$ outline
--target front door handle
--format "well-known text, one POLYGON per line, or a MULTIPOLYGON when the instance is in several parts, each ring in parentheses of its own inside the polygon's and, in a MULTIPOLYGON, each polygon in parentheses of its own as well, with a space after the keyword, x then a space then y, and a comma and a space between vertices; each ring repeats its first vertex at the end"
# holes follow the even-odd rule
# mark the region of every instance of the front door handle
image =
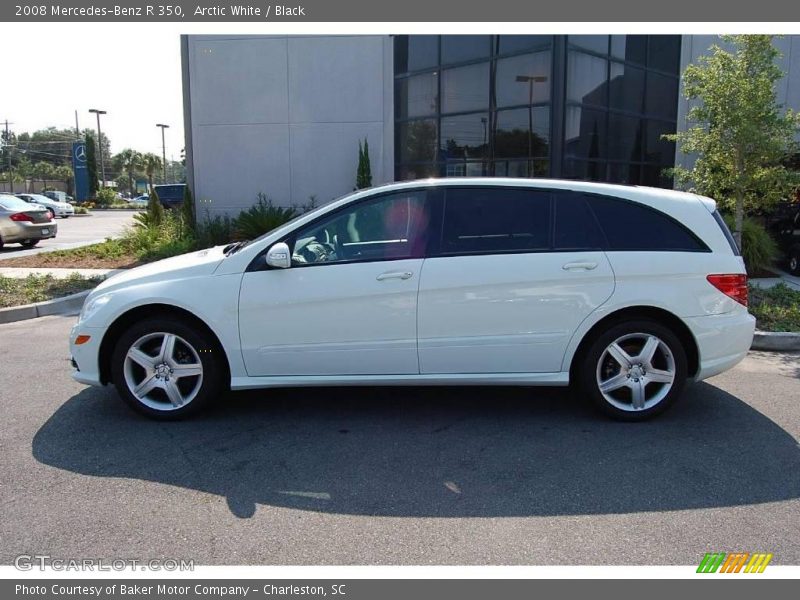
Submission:
POLYGON ((592 270, 594 269, 599 265, 595 262, 571 262, 563 265, 562 268, 564 270, 592 270))
POLYGON ((412 277, 413 273, 409 271, 390 271, 379 274, 376 278, 379 282, 380 281, 391 279, 397 279, 406 280, 412 277))

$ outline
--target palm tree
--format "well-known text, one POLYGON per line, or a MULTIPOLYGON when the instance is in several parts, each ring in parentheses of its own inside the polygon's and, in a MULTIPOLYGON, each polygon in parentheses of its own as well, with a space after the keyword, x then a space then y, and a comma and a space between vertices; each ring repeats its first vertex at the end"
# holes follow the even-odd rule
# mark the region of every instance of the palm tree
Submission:
POLYGON ((142 155, 134 149, 126 148, 114 156, 113 163, 115 169, 126 173, 129 180, 129 191, 132 198, 134 195, 134 187, 136 174, 141 171, 142 165, 142 155))
POLYGON ((71 195, 73 191, 73 170, 69 166, 63 165, 59 165, 55 170, 55 177, 65 183, 67 193, 71 195))
POLYGON ((142 162, 146 174, 148 178, 149 186, 152 194, 154 175, 162 169, 162 162, 160 157, 153 153, 147 153, 142 156, 142 162))

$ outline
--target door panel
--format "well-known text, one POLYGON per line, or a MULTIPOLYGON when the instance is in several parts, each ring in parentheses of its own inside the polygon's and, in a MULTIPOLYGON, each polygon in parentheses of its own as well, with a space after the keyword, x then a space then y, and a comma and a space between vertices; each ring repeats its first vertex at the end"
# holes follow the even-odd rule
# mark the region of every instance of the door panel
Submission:
POLYGON ((421 373, 472 373, 559 372, 564 353, 571 336, 582 320, 611 296, 614 288, 614 277, 608 260, 603 251, 576 251, 441 257, 426 259, 419 289, 419 356, 421 373))
POLYGON ((419 274, 422 262, 422 258, 376 262, 333 264, 306 267, 249 272, 244 275, 240 296, 240 335, 244 360, 249 376, 305 375, 412 374, 419 373, 416 344, 416 315, 419 274))

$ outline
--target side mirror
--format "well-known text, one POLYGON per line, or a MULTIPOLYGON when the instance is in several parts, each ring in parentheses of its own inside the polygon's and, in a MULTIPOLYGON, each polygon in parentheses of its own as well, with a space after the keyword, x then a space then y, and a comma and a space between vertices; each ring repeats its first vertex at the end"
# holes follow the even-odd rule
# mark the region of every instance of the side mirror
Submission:
POLYGON ((270 247, 266 254, 266 262, 269 266, 283 269, 291 267, 291 254, 287 243, 279 242, 270 247))

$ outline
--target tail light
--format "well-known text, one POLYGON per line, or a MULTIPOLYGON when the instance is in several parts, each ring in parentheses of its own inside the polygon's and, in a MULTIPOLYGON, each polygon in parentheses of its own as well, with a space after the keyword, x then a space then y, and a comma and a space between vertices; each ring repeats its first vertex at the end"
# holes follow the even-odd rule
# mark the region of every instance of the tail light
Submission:
POLYGON ((747 274, 713 274, 707 276, 707 280, 722 293, 745 306, 748 306, 748 299, 747 274))
POLYGON ((9 216, 12 221, 21 222, 33 222, 34 218, 30 215, 26 213, 15 213, 9 216))

